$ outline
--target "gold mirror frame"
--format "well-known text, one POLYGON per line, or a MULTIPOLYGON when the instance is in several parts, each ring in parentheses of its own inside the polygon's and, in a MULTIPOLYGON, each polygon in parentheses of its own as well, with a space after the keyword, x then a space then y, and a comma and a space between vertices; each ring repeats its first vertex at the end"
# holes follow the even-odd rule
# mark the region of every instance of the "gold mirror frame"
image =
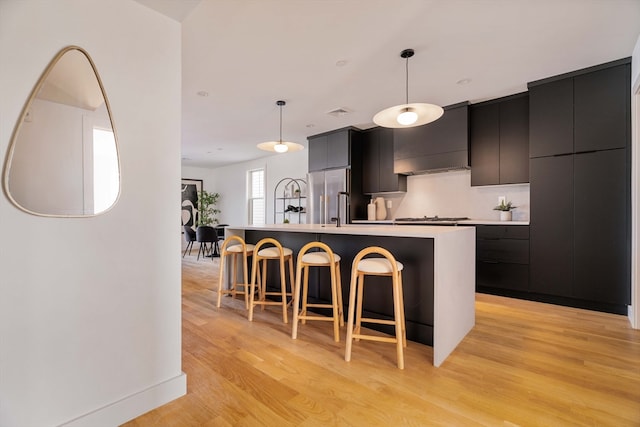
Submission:
MULTIPOLYGON (((76 46, 67 46, 58 52, 45 69, 30 94, 22 110, 15 127, 6 156, 3 177, 3 190, 8 199, 18 208, 23 211, 33 215, 48 217, 91 217, 103 214, 111 210, 119 200, 121 192, 121 169, 117 136, 110 105, 103 85, 95 65, 89 54, 83 48, 76 46), (16 161, 16 153, 19 153, 19 159, 23 159, 29 157, 26 153, 32 152, 27 149, 24 153, 20 152, 20 136, 24 126, 25 122, 31 122, 32 118, 31 116, 32 108, 36 99, 41 100, 43 99, 63 108, 69 108, 70 104, 73 109, 80 110, 75 113, 74 119, 80 119, 83 121, 80 125, 81 131, 84 135, 80 135, 80 150, 81 154, 80 165, 74 165, 76 174, 71 183, 72 178, 62 178, 62 183, 59 187, 52 190, 55 199, 55 194, 60 194, 62 200, 68 197, 74 201, 67 207, 62 208, 57 204, 47 212, 46 209, 34 209, 34 204, 27 206, 17 200, 36 199, 41 194, 43 198, 49 196, 49 187, 45 187, 41 193, 33 194, 28 197, 21 195, 13 194, 12 189, 12 176, 13 174, 16 182, 19 179, 15 177, 21 174, 29 173, 28 170, 37 165, 37 161, 43 159, 37 159, 33 164, 28 161, 16 161), (113 134, 113 148, 115 151, 115 162, 112 154, 111 159, 118 171, 113 171, 112 176, 117 176, 117 191, 112 187, 111 194, 108 199, 110 205, 96 213, 94 208, 88 209, 88 203, 94 204, 93 183, 93 163, 90 168, 86 167, 87 163, 86 142, 82 139, 87 130, 84 122, 85 116, 81 111, 87 111, 96 114, 89 120, 101 119, 104 124, 102 127, 105 131, 109 125, 110 130, 113 134), (99 89, 99 94, 96 87, 92 87, 92 91, 86 90, 87 86, 91 87, 94 83, 86 73, 82 74, 80 70, 85 67, 88 72, 88 68, 85 64, 70 70, 74 72, 62 77, 64 81, 74 80, 76 81, 83 80, 90 83, 79 89, 81 85, 69 86, 63 86, 54 87, 54 89, 63 89, 58 91, 58 96, 52 100, 45 97, 39 97, 43 88, 48 81, 50 87, 52 82, 48 80, 56 66, 61 66, 55 72, 66 71, 66 68, 60 64, 68 65, 69 59, 65 63, 61 63, 61 59, 66 55, 75 51, 79 52, 86 60, 92 71, 92 76, 95 80, 99 89), (69 103, 63 99, 66 94, 65 89, 77 96, 68 98, 76 101, 80 98, 93 100, 85 105, 91 105, 91 107, 69 103), (64 192, 73 186, 76 194, 72 197, 64 192), (91 177, 90 182, 86 182, 88 172, 84 169, 90 169, 91 177), (80 201, 75 200, 80 193, 80 201), (102 112, 96 112, 100 109, 107 110, 102 112), (76 179, 79 175, 80 182, 78 183, 76 179), (91 190, 87 190, 88 185, 91 185, 91 190), (76 208, 80 203, 83 208, 76 208), (20 173, 15 170, 21 168, 20 173), (97 95, 101 95, 101 101, 97 95), (45 210, 45 212, 41 212, 38 210, 45 210), (77 190, 79 186, 82 190, 77 190), (76 76, 75 72, 79 72, 76 76)), ((42 141, 38 138, 35 142, 29 141, 22 141, 22 145, 34 144, 38 144, 37 147, 42 147, 54 151, 58 151, 67 149, 65 143, 71 144, 79 141, 73 141, 69 142, 56 140, 55 137, 50 140, 42 141)), ((67 173, 57 171, 57 166, 52 161, 51 174, 56 174, 56 177, 67 173)), ((26 187, 34 188, 37 178, 34 178, 26 187)), ((93 145, 92 144, 90 156, 93 156, 93 145)), ((59 156, 65 156, 64 152, 60 152, 59 156)), ((111 145, 111 141, 109 141, 109 149, 112 150, 111 145)), ((93 132, 99 127, 93 126, 93 132)), ((72 163, 72 159, 64 160, 72 163)), ((71 63, 75 59, 71 56, 71 63)), ((44 129, 47 133, 50 128, 44 129)), ((78 147, 73 148, 78 152, 78 147)), ((63 162, 59 166, 64 166, 63 162)), ((73 138, 77 138, 76 134, 73 138)), ((72 154, 69 158, 73 158, 72 154)))

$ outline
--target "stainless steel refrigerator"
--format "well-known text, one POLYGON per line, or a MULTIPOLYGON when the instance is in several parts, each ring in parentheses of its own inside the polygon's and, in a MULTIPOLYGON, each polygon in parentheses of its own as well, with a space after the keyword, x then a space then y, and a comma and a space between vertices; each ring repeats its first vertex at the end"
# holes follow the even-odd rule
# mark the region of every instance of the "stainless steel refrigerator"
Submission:
POLYGON ((342 224, 346 224, 350 222, 350 196, 339 195, 340 192, 350 192, 351 188, 350 169, 337 169, 333 170, 313 172, 309 173, 309 200, 308 198, 310 218, 309 216, 309 223, 316 224, 331 224, 336 222, 330 219, 337 217, 338 196, 340 199, 340 220, 342 224))

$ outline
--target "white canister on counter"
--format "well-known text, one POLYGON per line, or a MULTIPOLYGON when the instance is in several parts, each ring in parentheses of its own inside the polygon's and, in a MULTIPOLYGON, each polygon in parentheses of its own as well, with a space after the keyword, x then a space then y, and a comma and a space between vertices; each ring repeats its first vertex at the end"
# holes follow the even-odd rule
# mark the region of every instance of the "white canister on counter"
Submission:
POLYGON ((385 201, 383 197, 378 197, 375 199, 376 211, 376 220, 382 220, 386 219, 387 213, 385 203, 385 201))
POLYGON ((372 198, 371 203, 367 205, 367 219, 370 221, 375 221, 376 219, 376 205, 372 198))

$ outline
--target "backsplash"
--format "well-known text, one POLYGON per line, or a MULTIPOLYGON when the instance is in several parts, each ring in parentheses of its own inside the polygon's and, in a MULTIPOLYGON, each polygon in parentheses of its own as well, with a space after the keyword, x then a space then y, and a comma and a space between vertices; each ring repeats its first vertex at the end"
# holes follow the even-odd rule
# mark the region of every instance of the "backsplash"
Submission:
POLYGON ((505 196, 507 201, 511 201, 517 208, 513 210, 513 220, 520 221, 528 221, 530 209, 530 184, 518 184, 494 186, 471 187, 471 170, 462 170, 433 174, 409 176, 407 182, 407 193, 379 194, 387 201, 391 201, 392 208, 388 209, 387 219, 406 217, 433 216, 437 215, 441 217, 464 216, 479 220, 499 220, 499 212, 492 209, 497 205, 499 196, 505 196))

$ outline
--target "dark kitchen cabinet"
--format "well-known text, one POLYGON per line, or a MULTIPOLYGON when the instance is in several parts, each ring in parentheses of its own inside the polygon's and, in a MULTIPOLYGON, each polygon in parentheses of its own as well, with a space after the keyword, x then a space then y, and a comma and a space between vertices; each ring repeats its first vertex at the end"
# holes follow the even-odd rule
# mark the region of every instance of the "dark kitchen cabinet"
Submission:
POLYGON ((529 285, 529 226, 509 226, 477 225, 476 230, 476 284, 478 292, 498 293, 502 290, 527 292, 529 285))
POLYGON ((573 79, 564 79, 544 84, 529 86, 529 154, 530 158, 572 153, 573 149, 573 79))
POLYGON ((525 183, 529 182, 529 149, 528 145, 529 133, 529 106, 528 95, 524 93, 480 104, 472 105, 470 109, 470 140, 471 186, 525 183))
POLYGON ((629 136, 626 124, 630 119, 630 111, 629 106, 631 101, 630 72, 630 65, 626 64, 577 76, 574 79, 574 152, 581 152, 621 148, 626 147, 629 136))
POLYGON ((387 192, 402 192, 406 191, 407 185, 407 177, 404 175, 395 174, 393 170, 394 157, 393 150, 393 130, 388 128, 377 127, 368 130, 363 133, 362 153, 363 157, 363 193, 368 194, 387 192))
POLYGON ((499 106, 496 102, 484 105, 472 105, 470 108, 470 152, 471 174, 471 185, 475 186, 499 184, 499 160, 500 156, 499 133, 499 106))
POLYGON ((628 59, 624 59, 564 75, 529 83, 530 115, 530 126, 529 151, 530 158, 626 147, 630 137, 627 124, 630 119, 630 64, 628 59))
POLYGON ((628 249, 629 229, 628 181, 626 171, 626 153, 624 148, 580 154, 574 156, 574 205, 575 209, 574 230, 574 280, 576 284, 574 296, 581 299, 616 304, 626 304, 630 302, 630 280, 629 273, 630 257, 628 249))
POLYGON ((535 158, 530 160, 530 175, 531 179, 530 196, 531 211, 530 230, 530 292, 571 298, 573 289, 573 221, 574 217, 573 198, 573 155, 535 158))
POLYGON ((348 167, 351 165, 351 157, 353 145, 357 143, 357 136, 361 130, 350 127, 308 137, 309 154, 308 159, 309 172, 348 167))
POLYGON ((629 58, 530 84, 530 166, 531 238, 530 291, 539 295, 561 297, 560 303, 610 312, 624 314, 630 301, 630 232, 631 173, 629 156, 631 127, 630 120, 631 94, 630 81, 630 61, 629 58))
POLYGON ((308 138, 308 168, 309 172, 323 170, 327 168, 327 142, 328 138, 326 134, 308 138))
POLYGON ((469 139, 468 114, 469 107, 467 102, 445 107, 444 115, 434 122, 421 126, 410 128, 393 129, 394 147, 394 172, 400 174, 413 174, 441 170, 469 168, 469 162, 468 143, 469 139))

